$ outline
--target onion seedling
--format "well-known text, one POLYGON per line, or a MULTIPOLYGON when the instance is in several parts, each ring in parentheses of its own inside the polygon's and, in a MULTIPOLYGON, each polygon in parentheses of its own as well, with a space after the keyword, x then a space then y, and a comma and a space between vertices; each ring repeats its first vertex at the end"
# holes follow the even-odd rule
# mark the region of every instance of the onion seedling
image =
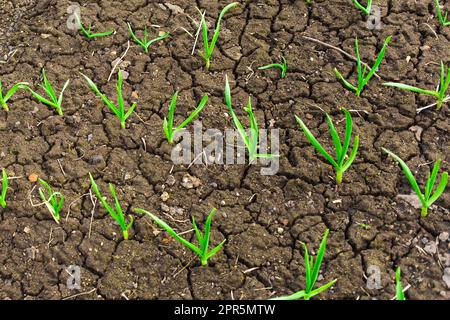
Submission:
POLYGON ((280 69, 282 73, 281 74, 282 78, 284 78, 286 77, 287 67, 287 62, 284 56, 282 58, 283 62, 282 64, 278 63, 271 64, 264 66, 258 68, 258 70, 264 70, 272 68, 278 68, 280 69))
POLYGON ((399 266, 396 270, 396 300, 406 300, 403 290, 403 287, 401 281, 401 270, 399 266))
POLYGON ((167 32, 160 36, 156 38, 149 40, 148 39, 148 32, 147 27, 145 27, 144 32, 144 37, 142 40, 138 38, 137 37, 131 27, 130 23, 127 23, 128 27, 128 30, 130 35, 133 40, 134 41, 144 49, 145 53, 149 53, 149 46, 156 42, 164 39, 170 36, 170 33, 167 32))
POLYGON ((368 0, 367 5, 365 8, 363 5, 362 6, 358 0, 353 0, 354 4, 360 9, 367 15, 370 15, 372 3, 372 0, 368 0))
POLYGON ((441 177, 440 183, 435 190, 434 194, 432 194, 436 180, 437 174, 438 173, 441 161, 437 160, 427 180, 425 187, 425 192, 423 195, 420 189, 416 180, 411 171, 403 160, 392 152, 384 148, 381 149, 395 159, 401 167, 410 184, 417 195, 422 205, 422 211, 421 213, 422 217, 426 217, 428 214, 428 209, 441 195, 444 191, 446 187, 448 180, 448 172, 444 172, 441 177))
POLYGON ((56 223, 60 224, 60 213, 65 200, 64 196, 59 192, 55 192, 49 184, 43 179, 38 179, 39 183, 45 188, 47 195, 45 193, 43 189, 39 187, 39 194, 43 202, 51 214, 56 223))
POLYGON ((362 68, 362 63, 360 57, 359 47, 357 38, 355 38, 355 46, 357 65, 358 84, 359 85, 355 86, 346 80, 339 71, 335 68, 334 70, 336 75, 343 83, 346 88, 350 90, 355 92, 358 97, 360 96, 364 88, 373 76, 377 70, 381 63, 384 57, 386 49, 390 41, 392 36, 387 37, 381 50, 373 66, 366 76, 367 67, 362 68))
POLYGON ((6 208, 7 205, 6 200, 6 196, 8 188, 8 179, 7 174, 5 169, 3 167, 2 172, 2 191, 0 195, 0 205, 2 208, 6 208))
POLYGON ((200 56, 205 60, 206 65, 206 69, 210 69, 210 63, 211 57, 215 47, 219 35, 221 22, 225 14, 231 9, 239 5, 238 1, 227 5, 221 12, 218 19, 214 33, 213 37, 210 44, 208 38, 208 28, 205 20, 203 16, 201 23, 202 25, 202 30, 204 46, 204 52, 199 51, 200 56))
POLYGON ((444 16, 443 17, 439 2, 439 0, 436 0, 436 9, 438 17, 438 18, 440 22, 443 26, 447 26, 450 25, 450 21, 447 20, 448 11, 447 13, 446 11, 444 16))
POLYGON ((200 247, 197 246, 178 235, 171 227, 162 220, 153 214, 145 210, 138 208, 134 209, 134 212, 141 214, 145 214, 151 217, 158 225, 164 229, 171 235, 179 242, 190 249, 194 252, 200 257, 202 266, 207 265, 208 260, 220 250, 224 244, 226 240, 224 240, 218 245, 210 251, 208 250, 210 239, 211 224, 213 216, 214 216, 217 210, 213 208, 207 218, 205 225, 205 232, 203 233, 199 230, 196 224, 194 217, 192 217, 192 224, 195 231, 196 236, 199 243, 200 247))
POLYGON ((89 24, 87 31, 86 29, 83 25, 79 16, 77 15, 75 15, 79 25, 79 27, 85 36, 90 39, 93 38, 108 36, 114 33, 115 31, 116 30, 111 30, 104 32, 97 33, 93 33, 91 32, 92 28, 92 24, 89 24))
POLYGON ((173 128, 174 115, 178 94, 178 90, 173 96, 170 104, 168 118, 164 117, 163 129, 169 143, 169 144, 173 144, 175 134, 181 130, 189 124, 201 111, 206 104, 208 100, 208 96, 205 94, 197 107, 177 128, 173 128))
POLYGON ((128 241, 128 230, 132 227, 134 220, 133 216, 129 214, 129 223, 127 224, 121 207, 118 199, 116 193, 114 185, 111 183, 109 183, 109 188, 114 200, 116 211, 111 207, 102 196, 95 181, 90 173, 89 173, 92 189, 104 207, 108 212, 116 221, 122 229, 124 239, 128 241))
POLYGON ((103 101, 113 112, 117 117, 120 120, 121 128, 125 130, 125 124, 126 120, 130 117, 136 107, 137 103, 136 101, 129 109, 125 113, 124 105, 124 101, 122 93, 122 85, 123 81, 122 72, 119 68, 117 86, 117 94, 118 104, 117 108, 103 93, 102 94, 95 83, 89 78, 85 75, 81 73, 81 74, 86 80, 91 88, 103 101))
POLYGON ((285 296, 272 299, 270 300, 296 300, 301 299, 308 300, 312 297, 317 295, 331 287, 338 279, 335 279, 320 287, 314 290, 314 287, 318 277, 323 258, 325 253, 327 237, 330 229, 326 229, 325 233, 318 251, 315 261, 314 262, 314 257, 310 256, 309 255, 307 247, 305 243, 303 243, 304 253, 304 259, 306 275, 306 287, 305 289, 288 296, 285 296))
POLYGON ((346 162, 346 155, 349 148, 352 132, 352 118, 349 112, 344 107, 343 110, 346 120, 346 132, 343 146, 338 134, 328 113, 326 113, 328 124, 330 128, 330 133, 335 147, 335 151, 337 159, 336 160, 324 149, 299 117, 295 116, 296 120, 304 132, 307 138, 310 142, 330 163, 335 168, 336 174, 336 184, 341 184, 343 173, 348 169, 355 159, 359 145, 359 136, 355 136, 353 147, 349 157, 346 162))
POLYGON ((8 112, 9 110, 9 108, 7 104, 8 101, 15 92, 19 89, 24 88, 26 89, 28 84, 29 83, 21 82, 20 82, 12 86, 10 90, 4 95, 3 94, 2 83, 0 79, 0 105, 4 110, 8 112))
POLYGON ((384 83, 385 86, 394 87, 413 92, 423 94, 434 96, 437 100, 437 108, 439 111, 442 107, 444 100, 446 99, 445 94, 450 84, 450 68, 447 68, 447 72, 445 71, 445 67, 443 62, 441 60, 440 69, 440 82, 436 90, 429 90, 423 89, 408 85, 400 83, 390 82, 384 83))
POLYGON ((38 84, 46 93, 50 99, 50 100, 33 91, 30 87, 27 87, 31 93, 38 101, 56 109, 58 115, 63 116, 63 111, 62 106, 63 94, 69 84, 70 80, 66 81, 60 94, 58 98, 55 92, 51 85, 46 76, 45 69, 42 69, 42 75, 44 84, 38 84))

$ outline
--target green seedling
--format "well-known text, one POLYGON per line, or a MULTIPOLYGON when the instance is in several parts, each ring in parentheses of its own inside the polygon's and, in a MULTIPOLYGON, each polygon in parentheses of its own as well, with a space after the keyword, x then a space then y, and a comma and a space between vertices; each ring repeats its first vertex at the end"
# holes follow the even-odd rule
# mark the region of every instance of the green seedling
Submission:
POLYGON ((225 96, 225 100, 234 123, 237 128, 240 135, 248 151, 249 155, 249 159, 250 163, 251 163, 258 158, 269 158, 278 157, 278 155, 268 154, 261 154, 257 152, 258 148, 259 130, 257 122, 252 109, 251 99, 249 96, 247 106, 245 109, 249 116, 250 128, 250 134, 249 136, 239 120, 232 107, 230 86, 229 85, 228 78, 226 75, 225 96))
POLYGON ((401 270, 399 266, 396 270, 396 300, 406 300, 403 290, 403 287, 401 281, 401 270))
POLYGON ((22 88, 26 89, 28 85, 28 83, 24 82, 20 82, 12 86, 10 90, 4 95, 3 96, 3 92, 2 83, 0 79, 0 105, 4 110, 8 112, 9 110, 9 108, 7 104, 8 101, 11 97, 17 90, 22 88))
POLYGON ((8 188, 8 179, 7 174, 5 169, 2 169, 2 191, 0 195, 0 205, 2 208, 6 208, 7 205, 6 200, 6 196, 8 188))
POLYGON ((88 29, 86 29, 83 25, 79 16, 77 15, 75 15, 80 28, 82 32, 86 37, 90 39, 100 37, 108 36, 114 33, 115 31, 116 30, 111 30, 104 32, 97 33, 93 33, 91 32, 92 28, 92 24, 89 24, 88 29))
POLYGON ((285 58, 286 57, 282 57, 283 62, 282 64, 278 63, 271 64, 264 66, 258 68, 258 70, 264 70, 274 68, 278 68, 280 69, 282 73, 281 74, 282 78, 284 78, 286 77, 287 67, 287 62, 285 58))
POLYGON ((326 243, 329 229, 327 229, 322 240, 321 244, 316 257, 315 262, 313 257, 309 255, 307 247, 305 243, 303 243, 304 253, 304 259, 306 275, 306 287, 305 289, 288 296, 285 296, 272 299, 270 300, 297 300, 301 299, 308 300, 312 297, 317 295, 331 287, 338 279, 333 280, 322 286, 316 289, 314 289, 315 284, 317 280, 324 255, 326 247, 326 243))
POLYGON ((217 253, 221 249, 224 244, 226 240, 223 240, 220 244, 210 251, 208 250, 210 239, 211 223, 212 219, 215 214, 217 210, 213 208, 207 218, 205 225, 205 232, 203 233, 199 230, 196 224, 194 217, 192 217, 192 224, 195 231, 196 236, 199 243, 200 247, 197 246, 181 237, 168 225, 162 220, 148 211, 141 209, 137 208, 133 210, 139 214, 145 214, 151 217, 158 225, 164 229, 171 235, 179 242, 190 249, 194 252, 200 257, 202 266, 207 265, 209 259, 217 253))
POLYGON ((422 217, 426 217, 428 214, 428 209, 441 195, 444 191, 446 187, 448 180, 448 172, 444 172, 441 177, 440 183, 435 190, 434 194, 432 194, 436 180, 437 174, 438 173, 441 161, 437 160, 434 166, 432 171, 429 176, 425 188, 425 192, 423 195, 414 176, 411 171, 403 160, 392 152, 384 148, 381 149, 395 159, 395 161, 398 162, 407 178, 413 189, 417 195, 422 205, 422 211, 421 213, 422 217))
POLYGON ((169 143, 169 144, 173 144, 174 138, 177 132, 178 132, 188 125, 201 111, 206 104, 208 100, 208 96, 206 95, 203 96, 202 99, 196 109, 183 121, 181 125, 174 129, 173 127, 174 115, 178 94, 178 90, 173 96, 170 104, 168 118, 164 117, 163 129, 169 143))
POLYGON ((372 3, 372 0, 368 0, 367 5, 365 8, 363 5, 362 6, 358 0, 353 0, 354 4, 360 9, 367 15, 370 15, 372 3))
POLYGON ((127 112, 125 112, 124 105, 124 101, 122 93, 122 85, 123 81, 122 72, 119 68, 117 86, 117 100, 118 105, 117 107, 102 93, 100 91, 97 86, 90 78, 85 75, 81 73, 81 74, 86 80, 91 88, 103 101, 113 112, 117 117, 120 120, 121 128, 125 130, 125 122, 131 115, 136 108, 137 102, 136 102, 129 108, 127 112))
POLYGON ((129 215, 129 223, 127 224, 121 207, 118 199, 116 193, 114 185, 110 182, 109 185, 110 192, 114 200, 116 211, 107 203, 105 199, 101 194, 95 181, 90 173, 89 173, 92 189, 103 206, 119 225, 121 227, 124 239, 127 240, 129 236, 128 231, 133 225, 134 219, 132 215, 129 215))
POLYGON ((29 87, 27 87, 31 93, 38 101, 56 109, 58 115, 63 116, 63 111, 62 106, 63 94, 69 84, 70 80, 66 81, 60 94, 58 98, 55 92, 51 85, 46 76, 45 70, 42 68, 42 75, 44 83, 39 85, 46 93, 50 100, 42 96, 34 91, 29 87))
POLYGON ((436 98, 437 102, 437 108, 439 111, 442 107, 443 103, 446 98, 445 94, 450 84, 450 68, 447 68, 447 74, 445 71, 445 67, 443 62, 441 60, 440 69, 440 82, 436 90, 429 90, 423 89, 408 85, 400 83, 390 82, 384 83, 385 86, 394 87, 413 92, 417 93, 422 94, 430 95, 436 98))
POLYGON ((450 21, 447 20, 448 11, 447 13, 446 11, 444 16, 443 17, 439 2, 439 0, 436 0, 436 9, 439 20, 442 25, 442 26, 446 26, 450 25, 450 21))
POLYGON ((335 168, 336 174, 336 184, 341 184, 343 173, 348 169, 355 159, 359 145, 359 136, 354 137, 354 144, 350 155, 346 162, 346 155, 349 148, 352 132, 352 118, 349 112, 343 108, 346 120, 346 132, 343 146, 338 134, 329 115, 326 114, 327 119, 330 129, 330 133, 335 147, 335 151, 337 159, 336 160, 324 149, 299 117, 295 116, 296 120, 304 132, 307 138, 310 142, 330 163, 335 168))
POLYGON ((335 68, 334 70, 336 75, 342 82, 346 88, 350 90, 355 92, 359 98, 364 88, 368 83, 375 73, 380 65, 384 57, 386 49, 391 39, 390 35, 385 41, 383 46, 373 66, 366 76, 367 67, 362 68, 362 63, 360 57, 359 47, 357 37, 355 40, 355 46, 357 65, 358 84, 359 85, 355 86, 345 79, 339 71, 335 68))
POLYGON ((201 23, 202 25, 202 30, 204 46, 204 52, 199 51, 200 56, 205 60, 206 65, 206 69, 210 69, 210 62, 212 54, 215 48, 216 43, 219 35, 221 22, 225 14, 231 9, 239 5, 239 2, 233 2, 225 7, 221 12, 218 19, 214 33, 213 37, 210 44, 208 38, 208 30, 206 22, 203 16, 201 23))
POLYGON ((170 36, 170 33, 167 32, 160 36, 156 38, 149 40, 148 39, 148 32, 147 27, 145 27, 144 32, 144 37, 142 40, 138 38, 137 37, 131 27, 130 23, 127 23, 128 27, 128 30, 130 35, 133 40, 134 41, 144 49, 145 53, 149 53, 149 46, 156 42, 164 39, 170 36))
POLYGON ((45 189, 39 188, 39 194, 41 199, 51 214, 56 223, 60 224, 60 213, 64 203, 65 199, 63 195, 59 192, 55 192, 49 184, 43 179, 38 179, 39 182, 45 189), (44 194, 46 190, 47 194, 44 194))

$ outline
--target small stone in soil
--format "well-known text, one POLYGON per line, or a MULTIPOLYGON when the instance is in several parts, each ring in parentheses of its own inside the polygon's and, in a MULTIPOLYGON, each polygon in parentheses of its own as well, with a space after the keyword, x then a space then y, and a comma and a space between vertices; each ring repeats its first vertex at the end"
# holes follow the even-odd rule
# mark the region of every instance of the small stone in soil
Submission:
POLYGON ((38 175, 35 173, 33 173, 28 176, 28 180, 33 183, 38 181, 38 175))

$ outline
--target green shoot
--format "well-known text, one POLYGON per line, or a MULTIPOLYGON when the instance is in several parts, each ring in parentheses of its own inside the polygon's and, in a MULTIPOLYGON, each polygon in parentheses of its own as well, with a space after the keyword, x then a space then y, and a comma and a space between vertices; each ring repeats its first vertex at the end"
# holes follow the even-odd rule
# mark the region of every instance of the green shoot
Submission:
POLYGON ((123 81, 122 72, 119 68, 117 86, 117 92, 118 104, 117 108, 103 93, 102 94, 94 82, 89 78, 85 75, 81 73, 81 74, 86 80, 91 88, 103 101, 113 112, 117 117, 120 120, 121 128, 125 130, 125 124, 126 120, 130 117, 136 107, 137 103, 136 101, 125 114, 124 101, 122 93, 122 83, 123 81))
POLYGON ((406 300, 403 290, 403 287, 401 281, 401 270, 399 266, 396 271, 396 300, 406 300))
POLYGON ((360 9, 367 15, 370 15, 372 3, 372 0, 368 0, 367 6, 365 8, 364 6, 360 4, 358 0, 353 0, 354 4, 360 9))
POLYGON ((31 93, 38 101, 56 109, 58 115, 62 116, 63 114, 62 106, 63 94, 69 84, 70 80, 66 81, 60 94, 58 98, 55 92, 51 85, 46 76, 45 69, 42 69, 42 75, 44 83, 39 85, 46 93, 50 99, 50 100, 42 96, 35 92, 29 87, 27 87, 31 93))
POLYGON ((90 39, 92 38, 108 36, 114 33, 115 31, 116 30, 111 30, 104 32, 97 33, 93 33, 91 32, 92 28, 92 24, 89 24, 87 31, 86 29, 83 25, 79 16, 77 15, 75 15, 78 22, 80 28, 83 33, 86 37, 90 39))
POLYGON ((2 172, 2 191, 0 195, 0 205, 2 208, 6 208, 7 204, 6 203, 6 197, 8 186, 8 179, 7 174, 5 169, 3 167, 2 172))
POLYGON ((382 148, 384 152, 388 153, 392 157, 399 163, 402 169, 413 189, 417 195, 422 205, 422 211, 421 213, 422 217, 426 217, 428 214, 428 209, 440 196, 444 191, 446 187, 448 180, 448 172, 444 172, 441 177, 440 183, 435 190, 434 194, 432 194, 436 180, 437 174, 439 170, 441 160, 437 160, 432 171, 429 176, 425 188, 425 192, 423 195, 418 185, 416 180, 411 171, 403 160, 399 157, 390 151, 384 148, 382 148))
POLYGON ((199 51, 200 56, 205 60, 206 65, 206 69, 210 69, 210 63, 211 57, 215 47, 219 35, 221 22, 225 14, 231 9, 239 5, 239 2, 233 2, 225 7, 221 12, 219 16, 211 43, 209 43, 208 36, 208 31, 206 22, 204 18, 202 18, 202 28, 204 47, 204 52, 199 51))
POLYGON ((303 243, 304 251, 304 259, 306 274, 306 286, 305 290, 302 290, 291 295, 272 299, 270 300, 296 300, 301 299, 308 300, 312 297, 319 294, 324 291, 331 287, 338 279, 333 280, 326 284, 316 289, 314 289, 315 284, 318 276, 324 255, 326 247, 326 242, 329 231, 329 229, 327 229, 322 240, 320 247, 317 254, 316 260, 314 262, 314 257, 309 256, 307 247, 305 243, 303 243))
POLYGON ((350 90, 355 92, 358 97, 360 96, 364 88, 373 76, 377 70, 381 63, 384 57, 386 49, 390 41, 392 36, 389 36, 385 41, 383 46, 373 66, 366 76, 367 67, 362 68, 362 63, 360 58, 360 54, 358 42, 357 37, 355 40, 355 47, 357 63, 357 67, 358 83, 357 87, 352 84, 345 79, 339 71, 335 68, 334 70, 336 75, 343 83, 346 88, 350 90))
POLYGON ((287 67, 287 62, 284 56, 282 57, 283 63, 281 64, 277 63, 271 64, 264 66, 258 68, 258 70, 264 70, 272 68, 278 68, 281 70, 282 74, 281 73, 282 78, 284 78, 286 77, 287 67))
POLYGON ((189 124, 201 111, 206 104, 208 100, 208 96, 205 94, 197 107, 189 116, 189 117, 184 120, 181 125, 174 129, 173 127, 174 115, 178 95, 178 91, 173 95, 169 109, 168 119, 164 117, 163 129, 169 143, 169 144, 173 144, 174 137, 177 132, 181 130, 189 124))
POLYGON ((269 158, 276 157, 279 155, 265 154, 261 154, 257 153, 258 146, 259 132, 258 125, 252 109, 251 99, 249 96, 248 99, 247 108, 244 109, 248 113, 250 122, 250 135, 248 135, 235 113, 232 107, 231 96, 230 88, 227 75, 226 77, 225 94, 225 100, 233 120, 238 130, 241 137, 242 138, 249 153, 249 159, 250 163, 259 158, 269 158))
POLYGON ((330 163, 336 169, 336 184, 341 184, 343 173, 347 170, 355 159, 359 145, 359 136, 354 137, 354 144, 351 153, 346 162, 346 155, 349 148, 352 132, 352 118, 349 112, 343 108, 346 120, 346 132, 343 146, 338 134, 329 115, 326 113, 327 120, 330 128, 330 132, 335 147, 335 151, 337 159, 336 160, 330 155, 325 150, 316 139, 300 118, 296 116, 295 117, 298 123, 304 132, 307 138, 310 142, 330 163))
POLYGON ((401 83, 389 82, 382 84, 386 86, 394 87, 413 92, 423 94, 434 96, 437 100, 437 108, 439 111, 442 107, 445 98, 445 94, 450 84, 450 68, 447 68, 447 73, 446 75, 444 64, 441 60, 440 69, 440 81, 439 85, 436 90, 431 90, 421 89, 413 86, 407 85, 401 83))
POLYGON ((47 192, 47 195, 45 194, 43 189, 39 187, 39 194, 43 202, 51 214, 55 222, 59 224, 60 220, 60 213, 65 200, 64 196, 59 192, 54 192, 51 186, 43 179, 38 179, 39 183, 44 187, 47 192))
POLYGON ((114 200, 116 211, 111 207, 102 196, 95 181, 90 173, 89 173, 92 189, 104 207, 108 212, 116 221, 122 229, 124 239, 128 241, 128 230, 132 227, 134 220, 133 216, 129 214, 129 223, 127 224, 121 207, 118 199, 116 193, 114 185, 111 183, 109 183, 109 188, 114 200))
POLYGON ((436 9, 440 23, 444 26, 446 26, 450 25, 450 21, 447 20, 448 11, 447 13, 446 11, 444 16, 443 17, 441 10, 439 2, 439 0, 436 0, 436 9))
POLYGON ((8 101, 15 92, 19 89, 24 88, 26 89, 28 84, 29 83, 21 82, 20 82, 12 86, 10 90, 3 96, 3 94, 2 83, 0 79, 0 105, 4 110, 8 112, 9 110, 9 108, 7 104, 8 101))
POLYGON ((208 250, 210 239, 211 224, 213 216, 214 216, 217 210, 213 208, 207 218, 205 225, 205 232, 203 233, 199 230, 196 224, 194 217, 192 217, 192 224, 195 231, 196 236, 199 243, 200 247, 198 247, 192 243, 186 240, 180 236, 168 225, 162 220, 156 216, 149 212, 142 209, 137 208, 133 210, 140 214, 145 214, 151 217, 158 225, 164 229, 171 235, 179 242, 190 249, 194 252, 200 257, 202 266, 207 265, 208 260, 219 251, 224 244, 226 240, 223 240, 220 244, 210 251, 208 250))
POLYGON ((148 32, 147 27, 145 27, 144 32, 144 37, 142 40, 137 38, 137 37, 131 27, 130 23, 127 23, 128 27, 128 30, 131 37, 134 41, 144 49, 145 53, 149 53, 149 46, 156 42, 164 39, 170 36, 170 33, 167 32, 160 36, 156 38, 149 40, 148 39, 148 32))

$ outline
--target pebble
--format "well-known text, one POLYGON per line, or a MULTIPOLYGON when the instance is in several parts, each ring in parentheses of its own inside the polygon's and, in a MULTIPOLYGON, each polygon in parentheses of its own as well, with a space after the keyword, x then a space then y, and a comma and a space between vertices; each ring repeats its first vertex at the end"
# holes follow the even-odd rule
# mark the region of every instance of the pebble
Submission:
POLYGON ((35 173, 33 173, 28 176, 28 180, 33 183, 38 181, 38 175, 35 173))
POLYGON ((431 254, 431 255, 436 253, 437 251, 437 244, 434 242, 429 242, 424 248, 424 249, 427 253, 431 254))
POLYGON ((443 242, 448 241, 450 237, 450 236, 449 232, 442 232, 439 236, 439 240, 443 242))
POLYGON ((445 268, 444 271, 443 279, 449 289, 450 287, 450 268, 445 268))
POLYGON ((163 202, 166 202, 170 197, 168 193, 167 192, 163 192, 161 195, 161 197, 160 197, 163 202))
POLYGON ((167 213, 167 212, 171 211, 170 210, 169 206, 164 203, 161 203, 161 209, 162 211, 167 213))
POLYGON ((199 178, 191 176, 192 175, 186 174, 183 177, 181 185, 185 188, 187 189, 191 189, 196 188, 201 185, 201 181, 199 178))
POLYGON ((166 184, 171 187, 172 186, 176 183, 176 180, 173 175, 169 175, 166 181, 166 184))
POLYGON ((284 230, 283 228, 279 227, 278 226, 277 231, 279 234, 283 234, 284 230))

